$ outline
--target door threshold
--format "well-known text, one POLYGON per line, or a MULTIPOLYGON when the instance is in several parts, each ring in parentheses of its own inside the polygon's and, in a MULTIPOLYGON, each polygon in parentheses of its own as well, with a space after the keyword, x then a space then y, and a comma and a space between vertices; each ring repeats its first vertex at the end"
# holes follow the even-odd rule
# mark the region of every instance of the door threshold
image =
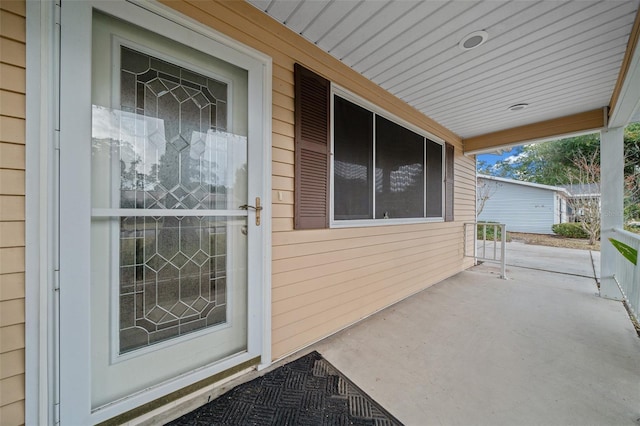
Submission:
POLYGON ((98 424, 98 426, 135 425, 143 426, 159 424, 163 424, 196 408, 219 396, 229 389, 224 385, 255 370, 260 362, 260 357, 255 357, 233 367, 147 403, 98 424))

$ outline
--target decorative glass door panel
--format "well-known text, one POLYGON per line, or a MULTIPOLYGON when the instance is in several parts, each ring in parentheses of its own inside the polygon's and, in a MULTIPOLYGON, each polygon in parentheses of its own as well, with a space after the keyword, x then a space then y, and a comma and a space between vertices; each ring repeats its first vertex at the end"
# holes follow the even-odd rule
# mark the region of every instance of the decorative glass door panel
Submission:
POLYGON ((91 301, 92 405, 94 409, 193 370, 248 350, 248 234, 247 211, 239 208, 246 204, 249 186, 247 133, 248 111, 248 72, 221 60, 110 17, 94 13, 92 100, 92 144, 91 301))
MULTIPOLYGON (((121 119, 119 140, 120 208, 149 209, 182 209, 197 210, 226 209, 246 203, 246 196, 240 199, 234 188, 246 183, 246 143, 244 138, 227 133, 227 114, 228 84, 121 45, 120 50, 120 112, 133 114, 127 119, 121 119), (126 142, 127 136, 133 136, 134 143, 126 142), (242 181, 236 186, 235 177, 242 181)), ((122 353, 205 328, 226 323, 227 314, 226 293, 227 252, 226 221, 210 217, 130 217, 121 217, 120 230, 120 249, 119 346, 122 353)))
POLYGON ((133 217, 121 217, 120 232, 120 283, 119 306, 119 352, 124 353, 208 327, 227 323, 226 287, 227 269, 227 220, 214 217, 133 217))

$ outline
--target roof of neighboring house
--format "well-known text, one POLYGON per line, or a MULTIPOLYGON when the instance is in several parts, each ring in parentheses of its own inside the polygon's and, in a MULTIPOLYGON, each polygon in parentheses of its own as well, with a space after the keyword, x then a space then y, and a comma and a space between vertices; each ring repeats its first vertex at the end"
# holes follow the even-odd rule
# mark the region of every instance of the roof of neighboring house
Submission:
POLYGON ((491 176, 482 174, 478 174, 477 177, 479 179, 491 180, 495 181, 508 183, 537 188, 542 189, 550 190, 562 193, 566 195, 570 195, 568 191, 565 187, 559 186, 555 186, 540 184, 529 182, 521 181, 513 179, 491 176))
POLYGON ((568 191, 570 196, 600 196, 601 191, 600 190, 600 184, 596 183, 592 183, 588 184, 580 184, 560 185, 568 191))

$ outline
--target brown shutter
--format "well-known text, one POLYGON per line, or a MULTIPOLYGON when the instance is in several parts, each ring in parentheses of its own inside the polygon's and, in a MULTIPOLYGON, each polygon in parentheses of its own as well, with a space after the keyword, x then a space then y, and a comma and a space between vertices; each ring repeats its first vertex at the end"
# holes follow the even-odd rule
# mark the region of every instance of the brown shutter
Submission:
POLYGON ((445 221, 454 221, 454 146, 446 142, 445 155, 445 221))
POLYGON ((294 68, 295 80, 295 221, 294 225, 296 229, 328 228, 329 224, 329 194, 330 116, 330 82, 296 63, 294 68))

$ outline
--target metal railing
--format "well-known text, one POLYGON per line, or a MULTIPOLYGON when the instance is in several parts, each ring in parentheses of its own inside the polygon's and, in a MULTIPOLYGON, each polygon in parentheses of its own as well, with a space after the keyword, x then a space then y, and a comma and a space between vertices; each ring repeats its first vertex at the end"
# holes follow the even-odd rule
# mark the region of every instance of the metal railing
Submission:
POLYGON ((640 309, 640 259, 638 255, 640 251, 640 235, 634 234, 619 228, 614 228, 612 237, 609 241, 617 248, 614 263, 614 271, 613 278, 620 290, 624 299, 627 303, 629 310, 634 317, 636 321, 639 321, 640 309))
POLYGON ((506 224, 492 223, 472 222, 474 223, 465 223, 464 236, 464 255, 467 257, 474 257, 476 261, 499 262, 501 266, 501 278, 506 280, 506 224), (491 232, 486 231, 491 228, 491 232), (486 238, 489 234, 489 239, 486 238))

